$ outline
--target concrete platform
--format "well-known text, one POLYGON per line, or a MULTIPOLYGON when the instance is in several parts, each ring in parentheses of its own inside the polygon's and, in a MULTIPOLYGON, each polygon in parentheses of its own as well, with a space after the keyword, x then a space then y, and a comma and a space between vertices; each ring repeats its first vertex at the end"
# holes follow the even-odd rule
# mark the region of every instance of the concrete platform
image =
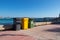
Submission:
POLYGON ((39 26, 32 28, 31 28, 27 30, 14 31, 0 31, 0 40, 60 40, 60 25, 58 24, 52 24, 50 25, 39 26))
POLYGON ((33 38, 33 37, 22 33, 18 31, 0 31, 0 40, 35 40, 35 38, 33 38))
POLYGON ((38 40, 60 40, 60 25, 58 24, 50 24, 52 25, 47 25, 39 26, 32 28, 28 30, 21 30, 22 33, 32 36, 38 40))

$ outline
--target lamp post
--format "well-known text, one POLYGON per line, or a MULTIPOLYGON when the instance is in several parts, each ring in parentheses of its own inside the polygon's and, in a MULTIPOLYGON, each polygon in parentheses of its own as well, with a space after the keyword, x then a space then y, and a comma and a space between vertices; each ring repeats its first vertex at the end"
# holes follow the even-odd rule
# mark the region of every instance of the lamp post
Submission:
POLYGON ((59 19, 60 17, 60 12, 59 14, 59 19))

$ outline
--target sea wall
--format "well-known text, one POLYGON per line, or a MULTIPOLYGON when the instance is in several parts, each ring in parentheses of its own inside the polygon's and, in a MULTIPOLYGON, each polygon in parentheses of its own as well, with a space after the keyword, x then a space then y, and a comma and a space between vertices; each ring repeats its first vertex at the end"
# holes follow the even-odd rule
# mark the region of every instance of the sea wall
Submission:
MULTIPOLYGON (((47 25, 53 23, 51 22, 35 22, 34 25, 36 26, 47 25)), ((14 26, 11 25, 0 25, 0 30, 10 29, 14 26)))
POLYGON ((46 25, 53 23, 51 22, 35 22, 35 26, 46 25))
POLYGON ((13 25, 0 25, 0 30, 12 29, 13 25))

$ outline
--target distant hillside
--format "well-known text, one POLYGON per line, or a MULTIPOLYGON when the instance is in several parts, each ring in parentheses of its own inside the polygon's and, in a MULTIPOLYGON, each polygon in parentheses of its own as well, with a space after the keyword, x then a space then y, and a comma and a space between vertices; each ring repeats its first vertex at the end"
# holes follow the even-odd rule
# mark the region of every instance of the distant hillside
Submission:
POLYGON ((45 18, 33 18, 34 22, 49 22, 55 19, 56 18, 47 17, 45 18))

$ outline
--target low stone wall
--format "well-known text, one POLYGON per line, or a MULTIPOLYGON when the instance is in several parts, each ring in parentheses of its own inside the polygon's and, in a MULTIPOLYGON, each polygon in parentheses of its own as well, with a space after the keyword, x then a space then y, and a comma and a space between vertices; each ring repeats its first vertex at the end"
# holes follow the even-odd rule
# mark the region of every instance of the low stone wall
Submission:
POLYGON ((0 25, 0 30, 11 29, 12 27, 12 25, 0 25))
MULTIPOLYGON (((34 24, 35 26, 46 25, 53 23, 51 22, 35 22, 34 24)), ((10 29, 14 26, 11 25, 0 25, 0 30, 10 29)))
POLYGON ((53 23, 51 22, 35 22, 35 26, 46 25, 53 23))
POLYGON ((2 27, 5 25, 0 25, 0 30, 4 30, 6 28, 2 27))

